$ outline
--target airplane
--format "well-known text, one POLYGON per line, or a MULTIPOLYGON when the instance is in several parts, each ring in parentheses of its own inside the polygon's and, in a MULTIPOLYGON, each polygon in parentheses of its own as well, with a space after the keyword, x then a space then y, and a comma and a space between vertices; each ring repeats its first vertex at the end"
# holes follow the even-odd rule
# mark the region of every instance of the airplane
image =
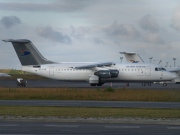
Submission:
POLYGON ((10 77, 12 76, 5 73, 0 73, 0 77, 10 77))
POLYGON ((177 78, 177 74, 173 72, 166 71, 166 69, 157 65, 149 63, 125 63, 103 62, 95 62, 89 63, 85 62, 85 63, 81 62, 75 63, 77 62, 62 62, 58 63, 48 60, 41 55, 41 54, 36 48, 30 40, 26 39, 6 39, 8 40, 3 40, 1 41, 7 42, 11 42, 15 50, 20 61, 22 66, 22 70, 28 72, 52 79, 60 80, 65 81, 87 81, 92 86, 102 86, 104 83, 109 82, 148 82, 146 83, 155 82, 169 81, 176 78, 177 78))
MULTIPOLYGON (((130 63, 136 63, 134 62, 139 63, 144 63, 144 60, 139 56, 140 55, 134 52, 119 52, 120 54, 124 54, 125 57, 127 62, 130 63)), ((180 84, 180 68, 178 67, 164 67, 167 71, 171 72, 175 72, 176 73, 178 77, 176 79, 169 81, 155 82, 153 83, 159 83, 165 85, 163 86, 167 86, 167 83, 173 83, 180 84)), ((161 63, 161 60, 160 61, 161 63)))

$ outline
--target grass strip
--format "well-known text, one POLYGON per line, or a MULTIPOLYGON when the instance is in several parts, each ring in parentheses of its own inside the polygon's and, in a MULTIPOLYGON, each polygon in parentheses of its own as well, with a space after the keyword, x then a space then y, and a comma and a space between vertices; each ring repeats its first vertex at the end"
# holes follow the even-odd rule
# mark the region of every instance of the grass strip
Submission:
POLYGON ((109 91, 109 88, 99 88, 95 89, 87 88, 0 88, 0 100, 90 100, 111 101, 142 101, 169 102, 180 102, 180 90, 175 90, 171 89, 167 90, 154 90, 139 89, 121 88, 117 88, 112 90, 114 91, 109 91))
POLYGON ((91 117, 94 118, 101 117, 122 118, 126 117, 135 118, 180 118, 180 109, 142 109, 144 108, 139 109, 133 108, 135 109, 129 108, 92 108, 72 107, 24 107, 20 106, 16 107, 12 106, 0 106, 0 116, 20 116, 25 117, 29 116, 36 117, 48 117, 48 116, 68 118, 68 117, 75 118, 79 117, 83 118, 87 118, 91 117))

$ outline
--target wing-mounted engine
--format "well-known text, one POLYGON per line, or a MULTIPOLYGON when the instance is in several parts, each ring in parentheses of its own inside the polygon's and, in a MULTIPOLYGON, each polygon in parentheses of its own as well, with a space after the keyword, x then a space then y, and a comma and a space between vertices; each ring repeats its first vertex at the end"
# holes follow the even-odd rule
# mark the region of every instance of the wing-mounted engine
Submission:
POLYGON ((91 85, 92 86, 97 86, 95 85, 100 86, 105 83, 107 79, 113 78, 117 78, 119 73, 120 72, 116 69, 110 69, 102 68, 100 69, 93 74, 95 75, 90 76, 89 81, 89 82, 91 85))
POLYGON ((97 76, 100 78, 111 78, 111 75, 109 70, 100 70, 96 72, 93 74, 97 76))
POLYGON ((97 77, 105 79, 108 78, 114 78, 118 77, 119 71, 115 69, 112 69, 108 70, 100 70, 94 73, 94 75, 99 76, 97 77))
POLYGON ((119 73, 119 71, 115 69, 110 69, 111 78, 117 78, 119 73))

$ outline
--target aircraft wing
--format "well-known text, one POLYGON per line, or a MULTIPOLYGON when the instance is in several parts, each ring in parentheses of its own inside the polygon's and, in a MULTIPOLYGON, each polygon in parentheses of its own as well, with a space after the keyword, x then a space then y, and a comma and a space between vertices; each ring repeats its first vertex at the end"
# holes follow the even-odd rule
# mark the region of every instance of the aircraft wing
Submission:
POLYGON ((136 53, 132 52, 121 52, 119 53, 124 54, 125 57, 127 62, 132 63, 144 63, 143 59, 136 53))
POLYGON ((80 66, 74 67, 77 69, 89 69, 97 67, 101 67, 115 65, 115 63, 111 62, 105 62, 103 63, 96 63, 88 65, 80 66))

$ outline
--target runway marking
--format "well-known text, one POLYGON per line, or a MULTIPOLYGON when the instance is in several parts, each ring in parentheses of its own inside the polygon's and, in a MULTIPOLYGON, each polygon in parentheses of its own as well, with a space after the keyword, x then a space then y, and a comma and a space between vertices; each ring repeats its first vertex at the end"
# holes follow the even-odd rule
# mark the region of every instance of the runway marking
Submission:
POLYGON ((73 128, 79 127, 79 125, 46 125, 44 126, 51 127, 60 127, 73 128))
POLYGON ((180 129, 180 126, 170 126, 172 127, 167 127, 167 129, 180 129))
POLYGON ((105 126, 105 128, 117 128, 124 129, 122 128, 126 129, 139 128, 141 127, 139 126, 105 126))

